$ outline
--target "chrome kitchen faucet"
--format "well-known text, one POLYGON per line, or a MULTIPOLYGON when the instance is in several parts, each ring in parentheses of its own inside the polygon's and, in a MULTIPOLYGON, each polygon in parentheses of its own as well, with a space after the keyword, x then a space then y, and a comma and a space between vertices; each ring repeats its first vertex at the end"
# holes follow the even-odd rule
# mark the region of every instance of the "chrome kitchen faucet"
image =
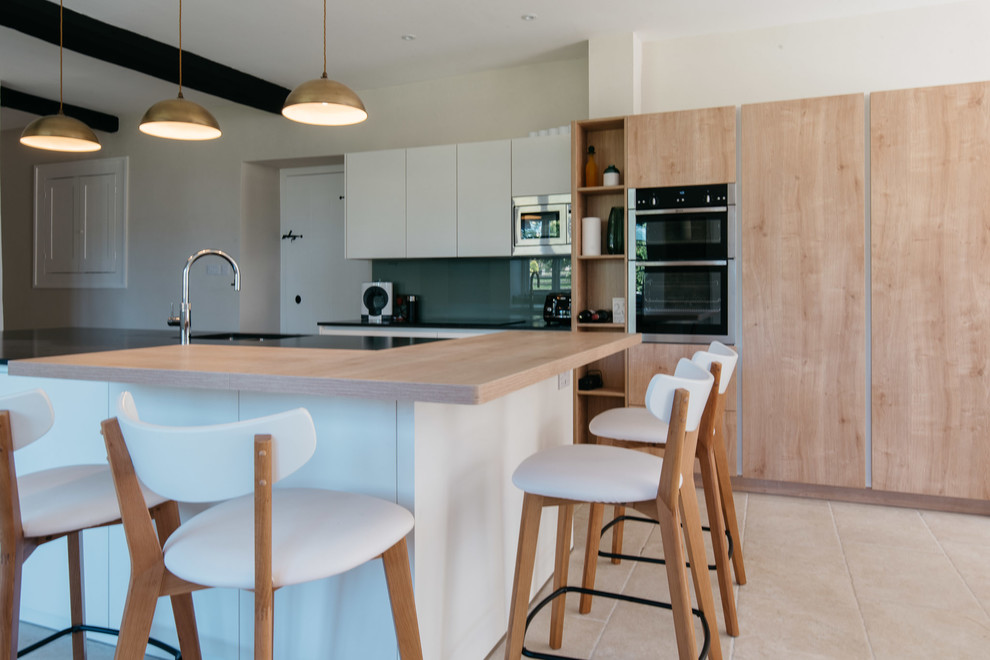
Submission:
POLYGON ((233 285, 236 292, 240 290, 240 281, 239 268, 235 260, 223 250, 205 249, 197 252, 189 257, 182 271, 182 296, 179 316, 169 315, 167 323, 171 326, 179 325, 180 329, 180 344, 185 345, 190 344, 191 316, 191 308, 189 300, 189 273, 191 265, 200 258, 209 255, 215 255, 221 257, 230 263, 233 270, 234 278, 233 285))

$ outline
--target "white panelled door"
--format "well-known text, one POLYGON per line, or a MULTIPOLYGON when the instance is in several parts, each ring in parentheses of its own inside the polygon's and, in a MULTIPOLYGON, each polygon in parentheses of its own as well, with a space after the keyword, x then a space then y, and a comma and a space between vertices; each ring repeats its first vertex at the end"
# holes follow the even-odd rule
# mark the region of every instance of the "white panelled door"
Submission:
POLYGON ((282 169, 281 174, 280 208, 281 264, 280 329, 284 333, 318 334, 318 322, 355 320, 359 317, 360 284, 371 280, 371 262, 367 260, 346 260, 345 255, 345 228, 344 175, 342 166, 282 169))

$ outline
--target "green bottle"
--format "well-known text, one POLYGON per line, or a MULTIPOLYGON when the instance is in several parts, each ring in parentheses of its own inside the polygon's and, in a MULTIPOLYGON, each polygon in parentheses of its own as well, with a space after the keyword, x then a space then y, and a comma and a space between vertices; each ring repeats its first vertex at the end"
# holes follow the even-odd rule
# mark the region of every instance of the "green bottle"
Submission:
POLYGON ((623 228, 624 224, 624 208, 621 206, 615 206, 611 208, 608 220, 606 234, 607 234, 606 249, 607 254, 622 254, 624 250, 623 238, 624 232, 623 228))

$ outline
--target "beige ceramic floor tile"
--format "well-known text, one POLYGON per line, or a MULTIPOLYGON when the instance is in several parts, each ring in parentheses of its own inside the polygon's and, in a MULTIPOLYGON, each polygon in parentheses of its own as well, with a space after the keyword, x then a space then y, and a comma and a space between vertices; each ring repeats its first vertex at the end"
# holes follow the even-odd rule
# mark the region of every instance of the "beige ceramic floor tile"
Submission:
MULTIPOLYGON (((604 632, 591 658, 595 660, 627 660, 643 658, 656 659, 676 659, 678 655, 676 639, 673 623, 673 616, 670 611, 643 605, 620 603, 604 632)), ((700 622, 694 628, 699 647, 703 638, 700 622)), ((728 658, 726 642, 723 642, 723 658, 728 658)))
POLYGON ((985 516, 925 511, 921 513, 922 518, 940 542, 966 543, 990 546, 990 517, 985 516))
POLYGON ((733 658, 750 660, 774 658, 833 658, 847 660, 872 658, 857 603, 853 598, 834 601, 823 600, 813 592, 803 593, 799 590, 776 584, 772 594, 752 589, 748 585, 739 589, 738 597, 740 636, 735 641, 733 658), (786 593, 787 597, 776 597, 780 593, 786 593))
POLYGON ((754 494, 750 494, 748 503, 744 539, 745 545, 754 544, 763 547, 778 545, 790 548, 811 546, 813 547, 836 548, 840 545, 828 501, 813 500, 754 494))
POLYGON ((938 552, 939 548, 935 538, 917 510, 896 508, 862 504, 835 502, 831 506, 839 535, 843 542, 847 541, 913 548, 928 552, 938 552))
POLYGON ((944 552, 928 553, 906 548, 896 548, 853 542, 844 543, 844 550, 857 597, 862 602, 875 602, 919 605, 932 608, 966 610, 979 605, 944 552))
POLYGON ((990 614, 990 560, 987 547, 981 545, 945 542, 942 546, 953 565, 959 572, 967 586, 981 604, 985 613, 990 614))
POLYGON ((873 651, 878 660, 900 660, 904 658, 932 658, 977 659, 988 657, 990 646, 990 621, 982 610, 951 611, 901 603, 867 603, 863 604, 862 610, 873 651))

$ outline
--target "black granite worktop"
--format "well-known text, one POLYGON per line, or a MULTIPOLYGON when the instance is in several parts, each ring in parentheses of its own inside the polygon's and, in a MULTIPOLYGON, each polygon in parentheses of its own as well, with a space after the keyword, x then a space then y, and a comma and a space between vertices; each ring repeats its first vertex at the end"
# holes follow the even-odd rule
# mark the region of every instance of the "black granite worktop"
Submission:
MULTIPOLYGON (((0 332, 0 364, 5 364, 10 360, 125 349, 152 347, 180 343, 178 330, 147 330, 104 328, 50 328, 52 329, 10 330, 0 332)), ((285 347, 316 348, 355 350, 379 350, 441 340, 428 338, 400 338, 353 336, 289 335, 195 332, 190 336, 193 344, 228 345, 261 345, 285 347)))

